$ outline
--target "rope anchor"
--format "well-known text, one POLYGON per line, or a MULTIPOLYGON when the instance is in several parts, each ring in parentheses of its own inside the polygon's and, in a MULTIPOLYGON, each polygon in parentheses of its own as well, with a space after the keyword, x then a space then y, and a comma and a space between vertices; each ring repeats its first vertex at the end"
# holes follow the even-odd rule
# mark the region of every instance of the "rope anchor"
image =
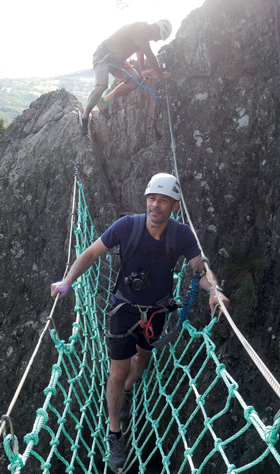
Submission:
POLYGON ((219 303, 217 303, 214 308, 213 312, 211 314, 211 319, 213 319, 215 317, 216 313, 216 312, 219 308, 217 319, 217 321, 219 321, 222 314, 222 310, 219 303))
POLYGON ((18 455, 18 444, 17 439, 14 434, 14 430, 12 420, 10 416, 6 414, 1 416, 1 421, 3 424, 3 438, 4 440, 6 436, 6 432, 5 425, 7 421, 9 423, 10 433, 8 436, 11 442, 11 445, 13 454, 18 455))

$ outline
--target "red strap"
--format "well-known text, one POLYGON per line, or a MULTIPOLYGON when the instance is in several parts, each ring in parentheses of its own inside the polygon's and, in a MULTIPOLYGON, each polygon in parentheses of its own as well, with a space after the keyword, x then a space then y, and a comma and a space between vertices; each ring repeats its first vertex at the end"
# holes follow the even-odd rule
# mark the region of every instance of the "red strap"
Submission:
POLYGON ((151 324, 153 317, 158 313, 162 311, 160 309, 159 311, 155 311, 151 316, 149 320, 146 323, 142 320, 140 323, 140 327, 144 329, 145 329, 145 332, 148 339, 149 337, 149 339, 154 337, 154 333, 152 324, 151 324))

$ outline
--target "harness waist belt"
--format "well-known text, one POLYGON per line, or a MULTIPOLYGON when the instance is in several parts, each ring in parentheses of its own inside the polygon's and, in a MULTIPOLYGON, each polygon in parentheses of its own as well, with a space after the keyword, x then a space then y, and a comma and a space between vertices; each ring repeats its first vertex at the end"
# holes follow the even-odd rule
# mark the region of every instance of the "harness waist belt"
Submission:
POLYGON ((164 308, 169 300, 169 295, 167 295, 152 305, 145 305, 137 304, 133 303, 123 295, 120 291, 119 289, 115 294, 117 299, 121 300, 124 302, 118 304, 118 305, 111 310, 109 314, 111 316, 117 312, 123 305, 127 304, 133 307, 137 307, 140 313, 140 314, 145 313, 146 313, 148 309, 153 309, 164 308), (145 311, 142 311, 142 307, 143 309, 145 311))

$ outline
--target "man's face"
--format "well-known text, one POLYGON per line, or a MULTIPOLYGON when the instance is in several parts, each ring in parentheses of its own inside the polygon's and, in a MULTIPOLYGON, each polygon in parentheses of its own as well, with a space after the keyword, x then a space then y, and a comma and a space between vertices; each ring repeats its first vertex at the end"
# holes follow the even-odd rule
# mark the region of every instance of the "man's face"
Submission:
POLYGON ((172 211, 176 211, 178 208, 178 202, 174 200, 168 196, 161 194, 149 194, 147 198, 147 216, 151 223, 158 226, 166 221, 170 216, 172 211))
POLYGON ((152 33, 152 41, 156 42, 160 40, 161 40, 160 34, 160 30, 158 26, 157 25, 153 25, 154 27, 152 33))

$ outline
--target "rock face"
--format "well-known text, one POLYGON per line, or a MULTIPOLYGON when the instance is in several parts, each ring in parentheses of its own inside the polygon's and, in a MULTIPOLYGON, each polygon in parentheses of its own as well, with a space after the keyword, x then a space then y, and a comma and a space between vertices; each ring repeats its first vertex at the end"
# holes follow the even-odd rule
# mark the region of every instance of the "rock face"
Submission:
MULTIPOLYGON (((0 186, 1 192, 0 271, 1 289, 0 326, 1 354, 1 414, 6 412, 51 308, 50 283, 62 278, 66 264, 75 167, 78 162, 78 174, 83 183, 92 217, 100 234, 123 212, 144 212, 143 192, 150 177, 157 172, 172 172, 174 167, 174 153, 185 200, 202 246, 218 278, 225 281, 225 291, 232 300, 231 313, 237 325, 276 377, 280 381, 279 356, 279 243, 280 229, 279 192, 280 104, 280 0, 206 0, 203 7, 194 11, 183 21, 174 41, 161 50, 159 58, 171 74, 166 94, 159 100, 140 87, 128 96, 117 100, 111 105, 111 117, 108 122, 94 110, 90 124, 90 140, 77 134, 77 112, 81 106, 75 97, 62 89, 42 96, 20 116, 16 118, 1 140, 0 186)), ((216 345, 231 374, 235 377, 248 404, 253 404, 266 424, 272 424, 279 400, 255 367, 225 320, 218 329, 227 336, 216 345)), ((17 436, 31 430, 34 410, 42 400, 42 390, 46 385, 45 375, 57 356, 47 335, 31 372, 13 412, 17 436)), ((61 305, 59 325, 66 338, 71 321, 72 301, 69 297, 61 305)), ((266 464, 254 473, 276 473, 279 466, 266 464)), ((146 83, 151 89, 160 90, 168 85, 154 79, 146 83)), ((207 312, 207 303, 198 305, 198 323, 203 312, 207 312)), ((7 460, 1 452, 2 471, 6 470, 7 460)))

